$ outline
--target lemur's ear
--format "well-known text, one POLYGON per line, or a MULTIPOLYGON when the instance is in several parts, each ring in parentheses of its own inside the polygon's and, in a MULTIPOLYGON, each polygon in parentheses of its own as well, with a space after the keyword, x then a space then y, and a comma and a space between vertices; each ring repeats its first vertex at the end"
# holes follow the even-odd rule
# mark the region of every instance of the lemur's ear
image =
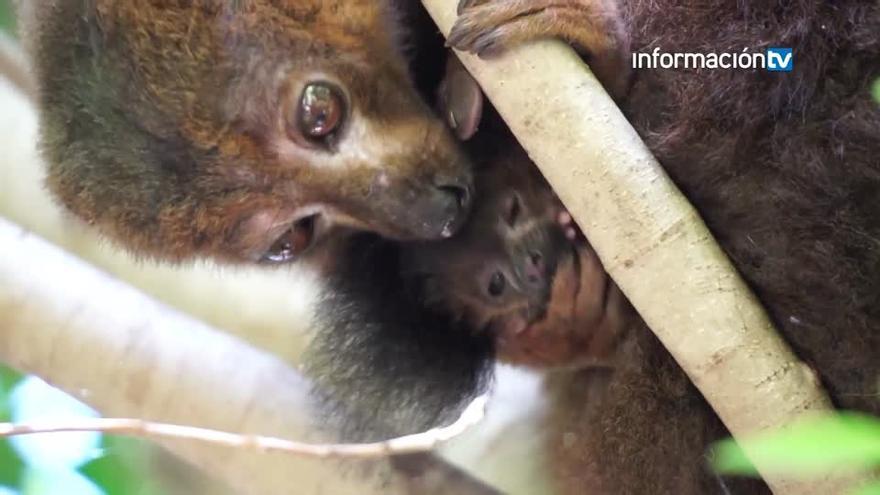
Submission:
POLYGON ((437 100, 438 110, 459 139, 466 140, 472 137, 477 131, 482 115, 484 94, 478 84, 454 54, 450 54, 447 61, 446 72, 444 78, 439 87, 437 100))

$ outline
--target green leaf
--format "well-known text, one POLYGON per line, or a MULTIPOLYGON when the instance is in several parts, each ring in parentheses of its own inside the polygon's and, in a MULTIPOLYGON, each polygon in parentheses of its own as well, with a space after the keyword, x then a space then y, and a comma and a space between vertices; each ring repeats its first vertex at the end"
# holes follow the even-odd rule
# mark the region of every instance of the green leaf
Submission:
POLYGON ((19 487, 22 481, 27 466, 12 448, 7 440, 2 440, 0 443, 0 486, 4 486, 19 487))
POLYGON ((853 469, 880 465, 880 420, 871 416, 857 413, 842 413, 823 417, 799 422, 784 430, 770 432, 742 441, 742 448, 731 439, 722 441, 713 446, 712 465, 719 473, 757 475, 755 468, 745 454, 743 448, 750 452, 753 461, 769 472, 807 475, 822 470, 853 469))
POLYGON ((150 463, 144 454, 144 444, 136 439, 104 435, 103 439, 105 455, 95 459, 81 467, 79 471, 100 486, 104 491, 106 495, 143 495, 156 493, 151 481, 150 463))
POLYGON ((13 32, 15 28, 15 18, 12 10, 12 6, 10 0, 0 0, 0 30, 11 32, 13 32))
MULTIPOLYGON (((0 485, 10 486, 15 487, 19 486, 22 481, 26 467, 23 461, 12 448, 7 440, 0 440, 0 485)), ((11 420, 11 414, 9 400, 9 394, 16 384, 22 379, 22 375, 12 369, 0 364, 0 422, 6 422, 11 420)))
POLYGON ((872 86, 872 95, 876 102, 880 103, 880 78, 876 79, 878 80, 875 80, 872 86))
POLYGON ((0 363, 0 393, 5 397, 23 377, 20 373, 7 366, 0 363))
POLYGON ((853 495, 880 495, 880 483, 872 483, 868 485, 863 487, 862 487, 854 492, 853 491, 853 495))

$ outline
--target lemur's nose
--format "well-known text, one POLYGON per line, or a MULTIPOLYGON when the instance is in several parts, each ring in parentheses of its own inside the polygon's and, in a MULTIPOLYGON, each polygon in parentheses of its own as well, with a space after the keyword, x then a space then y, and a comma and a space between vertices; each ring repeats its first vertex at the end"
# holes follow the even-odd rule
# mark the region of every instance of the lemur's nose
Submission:
POLYGON ((548 283, 548 277, 546 265, 543 255, 540 252, 532 251, 526 257, 524 265, 524 272, 527 284, 533 287, 541 287, 548 283))
POLYGON ((449 229, 444 229, 443 236, 450 237, 461 225, 469 213, 473 202, 473 192, 471 183, 463 180, 438 179, 435 182, 435 187, 439 192, 445 203, 443 210, 448 216, 450 220, 449 225, 449 229))
POLYGON ((441 191, 453 197, 461 210, 468 210, 470 206, 472 196, 468 187, 467 186, 451 185, 440 185, 442 186, 437 186, 441 191))

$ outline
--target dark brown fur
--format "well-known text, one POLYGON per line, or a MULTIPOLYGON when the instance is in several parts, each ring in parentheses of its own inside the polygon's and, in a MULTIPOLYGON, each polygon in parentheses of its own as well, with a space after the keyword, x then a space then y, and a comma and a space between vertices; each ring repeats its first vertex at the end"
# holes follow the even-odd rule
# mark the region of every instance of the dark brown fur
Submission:
POLYGON ((205 255, 229 261, 254 261, 290 226, 317 213, 317 235, 342 224, 404 239, 438 238, 451 232, 463 221, 469 202, 470 166, 447 131, 419 96, 411 81, 400 45, 398 5, 370 0, 197 2, 153 0, 41 0, 38 6, 26 5, 24 27, 40 84, 42 143, 49 165, 48 184, 53 193, 71 211, 137 253, 175 260, 205 255), (332 150, 314 149, 286 136, 284 124, 295 113, 303 85, 317 79, 338 85, 345 97, 346 119, 332 150))
MULTIPOLYGON (((801 357, 814 366, 838 406, 879 414, 880 329, 880 110, 869 94, 870 83, 880 75, 880 12, 875 2, 715 2, 707 3, 622 1, 618 10, 634 51, 662 50, 688 52, 762 50, 768 46, 792 46, 796 58, 792 73, 772 73, 761 70, 695 71, 652 70, 638 72, 624 109, 653 152, 704 217, 717 238, 768 309, 781 332, 801 357)), ((723 427, 668 354, 641 324, 636 324, 624 358, 600 396, 601 406, 578 408, 580 403, 596 396, 590 370, 567 378, 557 389, 567 415, 556 418, 550 451, 560 453, 556 464, 567 493, 658 493, 697 494, 722 492, 722 486, 705 470, 702 455, 708 443, 724 433, 723 427)), ((569 25, 552 25, 540 35, 565 35, 569 25)), ((603 2, 575 0, 564 3, 602 10, 603 2)), ((535 7, 536 18, 547 13, 535 7)), ((498 26, 479 26, 490 32, 498 26)))

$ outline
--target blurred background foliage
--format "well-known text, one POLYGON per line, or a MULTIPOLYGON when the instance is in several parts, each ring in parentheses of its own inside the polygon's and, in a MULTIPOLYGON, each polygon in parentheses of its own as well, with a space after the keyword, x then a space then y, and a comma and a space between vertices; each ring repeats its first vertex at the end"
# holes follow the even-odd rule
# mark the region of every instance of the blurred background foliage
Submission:
POLYGON ((14 29, 15 22, 14 21, 14 17, 12 13, 11 4, 10 0, 0 0, 0 30, 4 30, 11 33, 14 29))
MULTIPOLYGON (((860 413, 842 411, 836 414, 826 415, 805 419, 777 431, 770 431, 736 442, 730 438, 714 444, 710 457, 713 466, 718 473, 731 475, 759 476, 752 461, 761 465, 764 471, 776 473, 792 478, 808 480, 828 472, 857 472, 863 470, 876 473, 880 468, 880 419, 860 413), (751 452, 752 458, 746 456, 744 449, 751 452)), ((852 490, 851 495, 880 495, 880 481, 872 480, 852 490)))

